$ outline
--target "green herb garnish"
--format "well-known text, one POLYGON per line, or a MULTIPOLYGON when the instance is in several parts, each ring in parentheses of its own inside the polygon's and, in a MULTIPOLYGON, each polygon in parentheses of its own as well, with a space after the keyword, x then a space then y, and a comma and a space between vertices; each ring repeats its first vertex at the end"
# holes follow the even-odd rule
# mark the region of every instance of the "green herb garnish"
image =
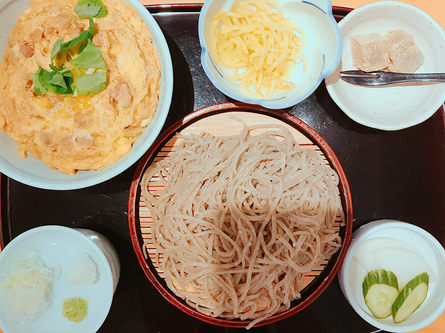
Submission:
POLYGON ((36 95, 40 95, 44 94, 48 91, 45 87, 46 83, 45 85, 46 80, 42 78, 43 72, 44 71, 39 65, 39 70, 35 73, 33 74, 32 79, 33 79, 34 91, 36 95))
POLYGON ((56 56, 61 50, 64 38, 60 38, 54 43, 51 54, 51 63, 53 60, 56 56))
POLYGON ((106 69, 105 63, 100 50, 93 42, 89 39, 85 48, 79 53, 77 57, 73 59, 71 63, 74 67, 86 69, 92 68, 101 69, 106 69))
POLYGON ((103 90, 106 86, 106 71, 100 71, 90 74, 83 74, 77 78, 76 87, 76 91, 78 95, 93 95, 103 90))
POLYGON ((37 72, 33 76, 34 90, 36 95, 44 94, 48 92, 69 95, 93 95, 105 89, 107 77, 106 65, 102 56, 100 49, 91 41, 94 33, 94 22, 90 17, 89 24, 89 28, 79 34, 79 36, 67 42, 63 42, 64 38, 58 39, 54 44, 51 53, 51 71, 47 71, 40 66, 37 72), (74 70, 78 75, 75 81, 73 73, 70 69, 74 70))
POLYGON ((51 72, 45 70, 39 66, 39 70, 33 75, 33 82, 35 89, 35 94, 38 95, 45 94, 46 92, 59 93, 59 94, 72 95, 73 93, 72 85, 74 80, 73 79, 73 73, 66 68, 67 67, 57 68, 51 64, 50 66, 52 70, 51 72))
POLYGON ((93 17, 100 18, 106 16, 108 12, 105 6, 102 1, 103 0, 79 0, 74 10, 80 18, 95 18, 93 17))
POLYGON ((79 36, 63 44, 63 38, 57 40, 54 44, 51 54, 51 62, 60 54, 63 52, 67 52, 71 56, 77 53, 81 53, 86 46, 88 41, 91 40, 94 32, 94 23, 91 18, 89 21, 89 26, 88 30, 82 31, 79 36), (78 49, 74 50, 75 47, 78 47, 78 49))

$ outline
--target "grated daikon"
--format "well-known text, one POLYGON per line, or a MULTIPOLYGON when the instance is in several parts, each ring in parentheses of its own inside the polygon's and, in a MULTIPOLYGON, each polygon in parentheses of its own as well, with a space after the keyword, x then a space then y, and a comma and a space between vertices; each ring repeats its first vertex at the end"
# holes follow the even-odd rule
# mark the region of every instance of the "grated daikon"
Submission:
POLYGON ((57 277, 56 270, 48 267, 43 262, 39 253, 35 250, 28 253, 23 260, 14 263, 8 272, 4 281, 0 283, 0 289, 4 294, 7 301, 12 310, 30 320, 35 320, 44 312, 48 309, 52 299, 52 285, 57 277))

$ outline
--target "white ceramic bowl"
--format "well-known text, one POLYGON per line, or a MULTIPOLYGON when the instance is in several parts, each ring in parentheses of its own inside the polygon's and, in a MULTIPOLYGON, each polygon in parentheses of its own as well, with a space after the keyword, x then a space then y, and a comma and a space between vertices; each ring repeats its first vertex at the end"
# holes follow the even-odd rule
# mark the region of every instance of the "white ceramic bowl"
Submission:
POLYGON ((377 33, 383 36, 390 30, 401 29, 412 35, 416 43, 424 55, 424 63, 417 71, 417 73, 437 72, 445 72, 445 31, 434 19, 422 10, 409 4, 396 1, 379 1, 359 7, 349 13, 339 24, 343 38, 344 45, 341 63, 335 72, 325 80, 328 92, 337 105, 354 121, 369 127, 385 130, 398 130, 419 124, 433 115, 440 107, 445 100, 445 83, 425 84, 414 83, 372 87, 354 85, 339 79, 340 71, 356 69, 352 64, 351 43, 351 38, 356 35, 371 33, 377 33))
POLYGON ((391 220, 379 220, 366 224, 353 233, 351 243, 338 276, 341 288, 345 297, 356 312, 365 320, 372 325, 380 329, 391 332, 408 332, 418 330, 428 325, 438 318, 445 309, 445 258, 445 251, 441 244, 430 234, 417 226, 403 222, 391 220), (424 271, 429 272, 429 285, 427 297, 424 303, 409 317, 404 322, 396 324, 391 317, 384 319, 378 319, 373 316, 365 304, 362 292, 361 285, 368 270, 381 268, 390 269, 398 276, 400 289, 410 279, 424 271), (385 243, 390 242, 394 247, 387 251, 382 250, 380 254, 375 250, 371 250, 369 239, 376 243, 376 239, 383 239, 385 243), (372 259, 379 261, 381 265, 388 265, 392 267, 373 267, 372 259), (406 256, 392 256, 400 251, 410 254, 406 256), (403 243, 404 247, 395 246, 403 243), (382 259, 381 255, 388 256, 382 259))
POLYGON ((231 70, 217 65, 212 59, 208 47, 211 36, 210 29, 212 19, 221 11, 228 11, 236 0, 206 0, 201 11, 198 25, 199 37, 202 50, 201 57, 201 62, 205 72, 213 84, 226 95, 236 100, 247 103, 259 105, 272 109, 279 109, 292 106, 302 101, 314 92, 324 78, 332 73, 338 65, 341 57, 342 41, 340 32, 332 13, 332 5, 330 0, 312 0, 306 1, 284 0, 277 0, 283 11, 283 16, 292 20, 296 19, 298 24, 303 30, 307 37, 307 45, 305 49, 307 57, 307 72, 302 73, 301 65, 296 65, 295 73, 290 80, 296 84, 292 90, 279 93, 268 99, 259 99, 246 96, 238 84, 226 78, 231 75, 231 70))
MULTIPOLYGON (((157 109, 153 119, 141 136, 137 139, 132 148, 126 155, 111 165, 99 171, 79 171, 74 177, 49 168, 45 163, 31 156, 25 159, 20 158, 17 153, 17 143, 5 132, 0 131, 0 172, 22 183, 36 187, 47 189, 64 190, 83 188, 103 182, 121 173, 133 164, 142 156, 158 135, 163 126, 170 107, 173 85, 173 73, 170 52, 163 34, 153 17, 137 0, 124 0, 133 5, 149 28, 152 35, 154 44, 160 56, 161 66, 160 94, 157 109)), ((16 18, 29 6, 30 0, 0 0, 0 55, 2 56, 8 40, 10 32, 16 24, 16 18)))
POLYGON ((56 269, 61 273, 53 284, 52 301, 49 308, 35 321, 26 320, 22 322, 17 321, 22 318, 9 309, 6 298, 0 298, 0 326, 5 332, 24 333, 76 333, 80 332, 87 333, 94 333, 100 328, 107 316, 112 302, 113 295, 119 279, 120 269, 118 255, 111 243, 98 233, 90 230, 82 229, 77 230, 61 226, 43 226, 26 231, 12 240, 0 254, 0 277, 4 278, 13 263, 23 259, 29 251, 37 250, 42 260, 47 267, 56 269), (94 284, 78 285, 70 284, 65 281, 64 273, 68 268, 73 259, 86 253, 95 262, 99 276, 94 284), (88 313, 84 320, 79 323, 71 322, 62 315, 63 301, 71 297, 80 297, 88 300, 88 313))

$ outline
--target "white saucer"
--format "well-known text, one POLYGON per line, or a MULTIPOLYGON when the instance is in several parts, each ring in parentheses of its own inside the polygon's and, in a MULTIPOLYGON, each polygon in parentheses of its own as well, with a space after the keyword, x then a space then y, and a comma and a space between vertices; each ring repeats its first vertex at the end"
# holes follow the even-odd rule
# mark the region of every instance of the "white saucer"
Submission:
POLYGON ((0 277, 5 278, 12 264, 23 259, 30 251, 37 251, 46 267, 60 271, 60 273, 52 285, 52 300, 48 309, 36 320, 28 320, 11 310, 6 299, 0 298, 0 327, 7 333, 61 333, 92 333, 97 331, 107 317, 112 301, 114 289, 113 273, 106 255, 98 245, 87 235, 77 230, 61 226, 43 226, 25 232, 13 239, 0 254, 0 277), (98 277, 94 284, 70 284, 65 281, 64 273, 74 258, 86 253, 93 260, 97 267, 98 277), (88 300, 87 316, 79 323, 70 321, 62 315, 63 301, 73 297, 78 297, 88 300))
POLYGON ((342 60, 336 71, 325 79, 327 89, 331 97, 335 102, 350 118, 359 123, 374 128, 385 130, 398 130, 419 124, 429 118, 438 110, 445 100, 445 83, 423 84, 416 83, 374 87, 359 86, 344 82, 339 77, 340 71, 357 69, 352 65, 352 58, 350 46, 351 38, 356 35, 371 33, 377 33, 383 36, 390 30, 401 29, 412 35, 416 43, 424 55, 424 63, 416 73, 437 72, 445 73, 445 30, 425 12, 414 6, 395 1, 381 1, 362 6, 350 12, 339 24, 343 39, 343 47, 342 60))

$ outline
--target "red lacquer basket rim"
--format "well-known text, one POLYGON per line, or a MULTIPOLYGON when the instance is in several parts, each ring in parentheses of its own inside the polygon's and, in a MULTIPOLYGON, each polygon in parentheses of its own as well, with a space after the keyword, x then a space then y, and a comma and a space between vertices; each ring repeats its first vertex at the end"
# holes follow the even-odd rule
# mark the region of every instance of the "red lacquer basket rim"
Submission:
MULTIPOLYGON (((274 315, 254 326, 260 326, 270 324, 286 318, 304 309, 316 299, 330 284, 338 272, 340 268, 351 241, 353 212, 351 195, 346 176, 335 154, 323 138, 307 124, 289 113, 266 109, 256 106, 234 103, 224 103, 205 107, 193 112, 163 131, 146 153, 141 159, 133 178, 130 190, 128 205, 128 215, 131 240, 139 262, 145 274, 153 285, 167 301, 182 311, 195 318, 214 325, 239 328, 246 327, 251 321, 232 320, 221 318, 215 318, 201 313, 186 304, 165 285, 154 268, 150 267, 142 251, 142 244, 140 240, 140 229, 136 211, 138 209, 136 205, 139 194, 139 182, 146 167, 150 160, 174 133, 202 118, 220 113, 234 111, 258 112, 279 119, 292 126, 306 136, 319 147, 331 165, 337 172, 339 176, 339 188, 345 215, 345 221, 343 243, 340 250, 336 255, 335 262, 332 267, 332 257, 326 269, 331 268, 329 273, 309 296, 287 310, 281 313, 274 315)), ((320 276, 313 280, 318 282, 320 276)))

